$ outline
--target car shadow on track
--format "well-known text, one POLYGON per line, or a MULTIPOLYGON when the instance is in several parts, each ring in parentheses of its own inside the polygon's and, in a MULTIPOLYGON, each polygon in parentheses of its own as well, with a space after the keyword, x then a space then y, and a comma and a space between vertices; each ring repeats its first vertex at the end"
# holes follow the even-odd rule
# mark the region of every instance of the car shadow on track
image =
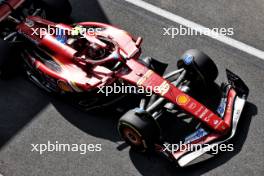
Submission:
POLYGON ((119 102, 115 103, 109 107, 105 108, 101 108, 90 110, 87 112, 78 108, 74 107, 70 104, 64 102, 57 98, 52 98, 51 102, 58 112, 68 121, 79 129, 88 134, 97 137, 110 140, 114 142, 117 142, 121 140, 117 131, 117 126, 119 118, 128 110, 134 108, 139 102, 138 98, 134 96, 129 96, 119 102), (115 110, 119 109, 120 105, 129 102, 129 104, 124 108, 126 109, 122 108, 122 112, 115 110))
POLYGON ((23 128, 43 109, 47 106, 50 101, 49 100, 48 96, 46 96, 44 92, 39 89, 31 83, 22 77, 17 77, 12 79, 4 81, 2 79, 0 82, 0 141, 0 148, 3 146, 12 138, 23 128))
POLYGON ((131 160, 135 166, 142 175, 176 175, 174 174, 181 175, 201 175, 225 163, 236 155, 239 154, 247 137, 250 125, 252 119, 257 113, 257 108, 254 104, 247 102, 238 126, 238 130, 235 136, 229 143, 234 145, 234 151, 230 152, 222 152, 211 158, 190 166, 183 168, 177 168, 175 164, 161 158, 160 156, 151 154, 144 154, 137 153, 130 149, 130 156, 131 160))

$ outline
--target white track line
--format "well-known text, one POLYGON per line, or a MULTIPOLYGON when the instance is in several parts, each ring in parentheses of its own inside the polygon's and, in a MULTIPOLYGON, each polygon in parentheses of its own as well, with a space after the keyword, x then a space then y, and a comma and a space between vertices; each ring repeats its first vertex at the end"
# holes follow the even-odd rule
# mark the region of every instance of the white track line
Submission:
POLYGON ((205 35, 216 40, 217 40, 230 46, 238 49, 249 54, 264 60, 264 51, 263 51, 251 46, 239 41, 226 36, 221 35, 211 30, 211 32, 208 32, 208 28, 204 27, 206 26, 201 25, 189 20, 165 10, 155 6, 151 4, 141 0, 124 0, 127 2, 144 9, 157 15, 177 23, 182 25, 199 32, 199 31, 205 35))

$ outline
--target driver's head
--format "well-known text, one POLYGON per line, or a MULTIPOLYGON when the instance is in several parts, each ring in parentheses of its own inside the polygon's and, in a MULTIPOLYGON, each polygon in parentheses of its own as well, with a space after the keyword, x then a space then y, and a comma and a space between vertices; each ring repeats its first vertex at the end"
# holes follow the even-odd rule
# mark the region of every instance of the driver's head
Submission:
POLYGON ((94 43, 90 43, 87 48, 86 53, 86 55, 92 59, 100 59, 104 53, 100 46, 94 43))

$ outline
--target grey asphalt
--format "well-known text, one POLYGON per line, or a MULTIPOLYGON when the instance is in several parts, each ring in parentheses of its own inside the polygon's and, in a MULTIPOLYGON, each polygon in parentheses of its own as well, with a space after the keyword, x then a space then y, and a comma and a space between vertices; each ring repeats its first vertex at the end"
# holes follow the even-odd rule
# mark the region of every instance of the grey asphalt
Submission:
MULTIPOLYGON (((134 6, 121 0, 101 0, 97 1, 71 0, 73 7, 72 21, 99 21, 113 24, 128 31, 133 34, 144 38, 143 49, 144 56, 150 56, 169 63, 169 71, 175 68, 176 59, 186 50, 190 48, 197 48, 204 51, 213 58, 219 68, 220 73, 217 83, 226 81, 224 70, 227 68, 240 75, 250 88, 250 94, 247 105, 243 113, 238 134, 232 142, 236 148, 234 152, 225 152, 210 160, 185 169, 176 169, 174 165, 154 154, 138 154, 126 147, 121 148, 122 142, 119 137, 116 128, 119 116, 108 113, 104 115, 94 115, 82 112, 51 96, 41 90, 21 76, 7 81, 0 81, 0 175, 11 176, 81 175, 103 176, 132 175, 156 176, 179 175, 221 175, 225 176, 232 175, 264 175, 263 129, 264 121, 264 95, 263 91, 264 85, 264 61, 204 36, 179 36, 173 39, 168 36, 163 36, 163 28, 172 26, 179 27, 179 25, 134 6), (102 144, 102 152, 90 152, 85 155, 81 155, 76 152, 53 152, 40 155, 35 152, 31 152, 30 144, 47 143, 47 141, 74 144, 90 143, 94 144, 98 143, 102 144)), ((251 45, 264 50, 263 19, 264 6, 262 0, 246 1, 207 1, 153 0, 149 2, 188 19, 209 27, 234 27, 235 31, 234 38, 251 45)))

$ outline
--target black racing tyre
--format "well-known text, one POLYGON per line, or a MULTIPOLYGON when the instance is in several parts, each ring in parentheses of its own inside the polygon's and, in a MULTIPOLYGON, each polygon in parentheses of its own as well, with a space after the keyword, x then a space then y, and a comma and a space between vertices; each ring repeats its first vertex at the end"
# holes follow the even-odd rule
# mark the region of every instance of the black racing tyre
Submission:
POLYGON ((36 3, 42 7, 43 7, 46 13, 47 18, 56 22, 59 22, 67 20, 70 16, 72 11, 72 7, 69 1, 70 0, 35 0, 36 3))
POLYGON ((146 113, 143 113, 139 114, 134 110, 130 110, 124 115, 120 118, 118 125, 118 129, 119 133, 124 140, 131 146, 131 148, 136 150, 137 151, 144 152, 148 150, 150 150, 154 148, 154 144, 160 140, 160 130, 159 126, 152 116, 146 113))
POLYGON ((185 67, 188 71, 188 69, 194 72, 195 72, 195 74, 200 76, 200 79, 203 79, 203 81, 208 82, 214 82, 218 75, 218 70, 216 65, 212 59, 207 55, 203 52, 196 49, 193 49, 186 51, 178 62, 178 67, 180 68, 185 67))
POLYGON ((11 66, 10 62, 11 56, 11 50, 10 46, 8 42, 1 39, 0 40, 0 78, 4 78, 8 77, 9 71, 10 73, 11 66))

